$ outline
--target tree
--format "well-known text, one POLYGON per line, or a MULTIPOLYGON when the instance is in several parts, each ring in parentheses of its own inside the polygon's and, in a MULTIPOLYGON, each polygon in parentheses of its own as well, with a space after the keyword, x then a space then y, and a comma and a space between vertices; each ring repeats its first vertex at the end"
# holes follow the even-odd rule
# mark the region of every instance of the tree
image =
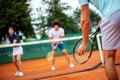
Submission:
MULTIPOLYGON (((101 19, 99 15, 94 12, 94 11, 90 9, 90 16, 91 24, 91 28, 95 28, 97 25, 97 24, 101 19)), ((79 8, 75 8, 77 9, 74 11, 74 16, 73 16, 76 24, 80 24, 80 19, 81 21, 80 17, 81 13, 79 8)))
POLYGON ((65 32, 66 34, 77 33, 79 32, 79 30, 76 24, 75 23, 74 19, 72 17, 65 14, 64 11, 71 9, 71 7, 66 4, 68 3, 61 3, 60 0, 42 0, 44 6, 46 6, 46 8, 42 9, 46 12, 44 13, 47 14, 47 17, 44 17, 47 23, 46 22, 46 27, 51 27, 52 26, 52 22, 57 19, 58 20, 61 22, 61 28, 62 26, 65 30, 65 32))
POLYGON ((30 22, 31 20, 30 16, 29 15, 29 14, 31 10, 28 8, 29 4, 26 4, 26 1, 28 0, 0 0, 0 13, 1 11, 0 16, 0 33, 1 31, 0 36, 0 40, 1 40, 3 36, 5 38, 6 35, 8 30, 8 27, 11 26, 15 29, 16 33, 19 33, 20 30, 26 37, 35 37, 35 35, 32 27, 30 22))
POLYGON ((80 23, 81 18, 80 20, 80 18, 81 12, 79 8, 80 7, 76 8, 76 10, 75 10, 73 15, 75 22, 75 23, 79 25, 80 23))
POLYGON ((41 36, 41 38, 47 37, 47 33, 45 32, 49 29, 48 28, 46 25, 46 21, 44 16, 40 15, 40 17, 38 19, 41 21, 37 24, 33 24, 37 26, 36 32, 37 31, 39 32, 36 34, 41 36))
POLYGON ((99 15, 97 14, 92 10, 90 10, 90 16, 91 22, 91 26, 95 27, 95 25, 96 27, 98 23, 101 19, 99 15))

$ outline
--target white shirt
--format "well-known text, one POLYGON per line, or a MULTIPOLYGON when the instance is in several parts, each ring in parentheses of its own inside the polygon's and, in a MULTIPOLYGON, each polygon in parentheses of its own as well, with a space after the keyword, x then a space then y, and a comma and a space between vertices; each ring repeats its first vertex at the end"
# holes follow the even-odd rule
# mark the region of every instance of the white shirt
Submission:
POLYGON ((53 28, 49 30, 49 34, 48 35, 49 37, 53 37, 53 40, 58 39, 62 36, 64 36, 64 29, 60 27, 57 31, 53 28))

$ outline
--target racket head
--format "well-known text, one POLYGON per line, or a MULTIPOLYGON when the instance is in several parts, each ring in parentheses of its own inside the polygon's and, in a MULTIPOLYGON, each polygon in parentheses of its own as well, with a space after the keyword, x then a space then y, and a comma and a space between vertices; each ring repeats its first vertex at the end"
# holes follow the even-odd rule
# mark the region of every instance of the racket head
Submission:
POLYGON ((52 59, 52 53, 50 52, 49 51, 46 57, 46 58, 49 63, 52 59))
POLYGON ((78 55, 77 51, 80 46, 82 43, 82 38, 76 42, 73 49, 73 57, 75 61, 79 64, 83 64, 87 62, 92 54, 93 46, 93 45, 92 41, 89 37, 88 42, 87 48, 84 54, 85 55, 79 56, 81 55, 78 55))

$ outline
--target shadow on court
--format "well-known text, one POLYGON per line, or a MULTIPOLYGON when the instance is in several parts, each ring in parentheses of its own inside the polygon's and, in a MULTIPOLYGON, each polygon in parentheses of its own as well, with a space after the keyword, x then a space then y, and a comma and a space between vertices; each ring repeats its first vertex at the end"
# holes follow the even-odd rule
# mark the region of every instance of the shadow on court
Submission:
MULTIPOLYGON (((70 55, 70 58, 73 64, 74 62, 75 66, 74 68, 69 68, 68 64, 65 58, 65 56, 57 56, 56 59, 56 69, 58 70, 54 71, 51 71, 51 63, 46 60, 45 58, 41 59, 37 59, 31 60, 23 61, 23 67, 24 75, 25 76, 21 77, 14 76, 14 74, 16 70, 16 69, 13 63, 4 64, 0 64, 0 80, 69 80, 67 79, 72 80, 107 80, 105 73, 105 71, 103 65, 100 64, 101 61, 100 60, 99 52, 98 51, 94 51, 91 58, 90 59, 86 64, 80 65, 76 63, 73 59, 72 55, 70 55)), ((120 50, 119 50, 117 55, 116 56, 116 64, 118 65, 116 65, 119 76, 120 76, 120 59, 119 61, 120 55, 120 50)))

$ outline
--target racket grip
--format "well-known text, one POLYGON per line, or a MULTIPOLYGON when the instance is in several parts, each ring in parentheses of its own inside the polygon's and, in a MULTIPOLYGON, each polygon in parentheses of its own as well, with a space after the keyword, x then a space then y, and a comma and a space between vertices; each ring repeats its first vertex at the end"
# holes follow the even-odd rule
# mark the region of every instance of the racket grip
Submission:
POLYGON ((54 51, 56 51, 56 49, 51 50, 54 51))
POLYGON ((101 31, 100 30, 99 26, 96 31, 97 32, 101 31))

